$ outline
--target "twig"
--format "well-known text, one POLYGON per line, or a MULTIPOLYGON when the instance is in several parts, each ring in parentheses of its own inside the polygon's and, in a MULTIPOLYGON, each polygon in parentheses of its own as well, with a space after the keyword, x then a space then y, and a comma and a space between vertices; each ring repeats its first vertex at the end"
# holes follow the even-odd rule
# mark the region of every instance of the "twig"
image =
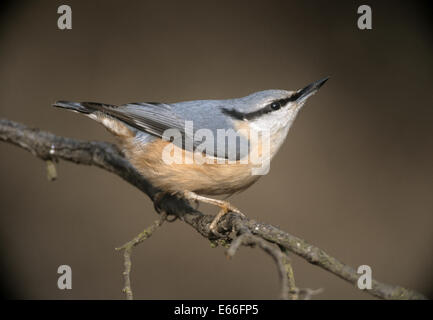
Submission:
POLYGON ((319 294, 323 292, 323 289, 321 288, 317 289, 303 288, 296 288, 296 293, 298 297, 298 299, 303 300, 309 300, 314 296, 319 294))
MULTIPOLYGON (((29 128, 21 124, 4 119, 0 119, 0 140, 14 144, 30 152, 34 155, 44 160, 61 159, 81 164, 94 165, 116 174, 148 195, 153 201, 160 190, 155 188, 139 174, 125 158, 115 145, 104 142, 85 142, 57 136, 51 133, 29 128)), ((261 239, 262 249, 273 243, 303 258, 309 262, 322 268, 355 285, 359 277, 355 269, 343 263, 319 248, 310 244, 303 240, 271 225, 257 222, 249 219, 241 219, 229 213, 219 221, 219 230, 226 230, 226 234, 234 230, 244 230, 248 229, 251 234, 261 239)), ((167 196, 161 203, 161 210, 167 214, 177 216, 196 230, 203 236, 211 240, 215 239, 215 235, 209 230, 209 226, 214 216, 204 214, 194 209, 183 199, 167 196)), ((415 291, 398 286, 385 284, 373 279, 371 290, 365 290, 370 294, 383 299, 426 299, 423 295, 415 291)), ((274 257, 279 255, 272 251, 266 251, 274 257)))
POLYGON ((143 230, 143 231, 130 241, 124 244, 123 246, 116 248, 117 251, 124 250, 124 270, 123 274, 124 278, 124 287, 123 291, 126 295, 127 300, 133 300, 133 294, 131 286, 130 275, 132 263, 131 260, 132 249, 139 244, 150 237, 163 223, 166 220, 167 216, 165 213, 162 213, 159 219, 154 222, 151 226, 143 230))
POLYGON ((280 248, 283 254, 284 258, 283 260, 285 264, 287 276, 288 277, 289 297, 290 300, 309 300, 315 295, 322 293, 323 289, 298 288, 296 285, 294 275, 293 268, 291 264, 287 249, 280 246, 280 248))
POLYGON ((285 251, 286 250, 281 250, 283 255, 283 263, 285 268, 285 272, 287 277, 288 297, 289 300, 298 300, 299 296, 298 295, 298 290, 296 286, 294 275, 293 267, 292 266, 289 258, 285 251))
POLYGON ((249 246, 253 247, 257 245, 258 246, 267 253, 273 258, 277 266, 280 280, 280 298, 284 300, 289 300, 290 283, 287 274, 284 256, 280 249, 276 246, 248 232, 241 234, 233 240, 231 245, 226 253, 229 258, 233 257, 237 251, 240 245, 249 246))

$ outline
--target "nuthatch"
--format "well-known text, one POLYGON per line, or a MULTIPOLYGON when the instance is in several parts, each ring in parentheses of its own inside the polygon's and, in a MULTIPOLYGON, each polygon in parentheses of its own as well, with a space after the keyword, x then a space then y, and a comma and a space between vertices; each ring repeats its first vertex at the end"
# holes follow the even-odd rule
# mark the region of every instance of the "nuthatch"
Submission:
POLYGON ((329 78, 324 78, 296 91, 274 90, 260 91, 241 98, 222 100, 201 100, 166 104, 153 102, 141 103, 130 103, 118 106, 100 103, 57 101, 54 106, 82 113, 101 124, 117 137, 124 154, 141 175, 164 193, 174 194, 192 201, 200 201, 218 206, 220 210, 209 227, 217 235, 217 222, 225 213, 232 212, 243 215, 239 210, 226 201, 206 197, 202 195, 230 195, 244 190, 258 180, 261 174, 254 174, 252 168, 258 164, 248 160, 254 151, 264 161, 270 161, 281 146, 298 112, 308 98, 315 93, 329 78), (230 130, 237 133, 234 142, 225 135, 222 140, 219 135, 230 130), (253 134, 263 137, 267 134, 269 147, 265 148, 266 143, 257 139, 252 139, 253 134), (178 154, 183 161, 168 159, 172 154, 178 154), (204 161, 193 161, 199 153, 202 157, 205 149, 204 161), (182 139, 173 139, 173 130, 177 131, 182 139), (202 137, 194 140, 188 144, 189 138, 202 137), (205 136, 205 143, 201 140, 205 136))

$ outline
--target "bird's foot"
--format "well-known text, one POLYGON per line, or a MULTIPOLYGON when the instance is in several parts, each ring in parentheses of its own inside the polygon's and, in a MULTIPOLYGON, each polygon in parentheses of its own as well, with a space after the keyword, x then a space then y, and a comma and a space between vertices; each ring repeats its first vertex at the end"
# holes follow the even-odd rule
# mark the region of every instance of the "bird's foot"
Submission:
POLYGON ((245 219, 245 215, 238 209, 230 204, 231 203, 226 202, 224 205, 220 206, 220 210, 211 223, 209 227, 210 231, 214 234, 220 236, 224 236, 218 232, 218 223, 224 215, 225 215, 231 212, 235 213, 239 215, 245 219))
POLYGON ((213 220, 209 226, 210 231, 214 234, 221 237, 224 236, 218 232, 218 223, 224 215, 230 212, 236 213, 245 219, 245 215, 238 209, 232 205, 227 201, 209 198, 202 196, 196 194, 195 192, 185 191, 183 195, 186 199, 194 201, 199 201, 217 206, 221 209, 220 210, 213 220))
POLYGON ((163 211, 161 206, 162 200, 166 194, 165 192, 158 192, 154 197, 153 202, 155 211, 159 214, 163 211))

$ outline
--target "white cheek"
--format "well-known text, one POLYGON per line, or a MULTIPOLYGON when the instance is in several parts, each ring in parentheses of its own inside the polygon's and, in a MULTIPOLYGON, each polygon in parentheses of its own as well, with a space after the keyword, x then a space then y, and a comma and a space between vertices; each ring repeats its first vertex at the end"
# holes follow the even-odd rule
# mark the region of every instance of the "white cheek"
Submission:
POLYGON ((274 123, 273 127, 277 130, 284 130, 282 131, 288 130, 293 122, 297 112, 296 107, 296 106, 289 105, 289 106, 284 107, 278 114, 274 114, 278 117, 273 118, 274 123))
POLYGON ((289 107, 261 116, 260 118, 250 122, 250 127, 258 131, 265 130, 270 130, 272 135, 273 134, 291 124, 293 120, 295 111, 293 107, 289 107))
POLYGON ((289 130, 293 123, 300 108, 295 105, 289 105, 280 110, 268 115, 263 116, 255 121, 250 122, 251 128, 259 131, 266 130, 270 130, 271 142, 271 157, 273 157, 284 142, 289 131, 289 130))

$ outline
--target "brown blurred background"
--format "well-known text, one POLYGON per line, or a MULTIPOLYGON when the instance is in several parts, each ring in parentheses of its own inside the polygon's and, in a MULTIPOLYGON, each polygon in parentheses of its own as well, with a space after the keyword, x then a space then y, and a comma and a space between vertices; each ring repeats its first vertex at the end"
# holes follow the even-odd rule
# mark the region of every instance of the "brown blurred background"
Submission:
MULTIPOLYGON (((251 218, 276 225, 319 246, 350 265, 370 264, 376 279, 406 286, 430 295, 432 289, 433 201, 433 98, 431 86, 433 73, 431 7, 421 2, 369 1, 373 14, 373 30, 363 32, 357 28, 357 9, 363 2, 341 1, 196 1, 29 1, 3 4, 0 27, 0 116, 69 137, 113 141, 112 137, 99 125, 85 117, 49 107, 57 99, 98 101, 116 104, 137 101, 175 102, 185 100, 240 97, 264 89, 296 89, 330 74, 331 79, 301 112, 282 149, 271 165, 271 173, 231 201, 251 218), (57 30, 57 7, 65 3, 72 7, 72 31, 57 30)), ((61 161, 58 166, 59 180, 47 182, 44 163, 17 147, 0 142, 1 273, 6 297, 33 299, 121 299, 123 256, 113 249, 130 239, 156 219, 152 204, 146 196, 114 175, 93 167, 80 166, 61 161), (63 264, 72 266, 72 290, 57 290, 57 267, 63 264)), ((278 295, 278 279, 274 262, 258 249, 242 248, 232 261, 226 259, 222 248, 212 249, 209 242, 184 223, 177 222, 166 225, 133 252, 132 286, 137 299, 275 299, 278 295)), ((318 298, 338 299, 371 298, 338 278, 294 256, 294 270, 298 286, 325 289, 318 298)))

